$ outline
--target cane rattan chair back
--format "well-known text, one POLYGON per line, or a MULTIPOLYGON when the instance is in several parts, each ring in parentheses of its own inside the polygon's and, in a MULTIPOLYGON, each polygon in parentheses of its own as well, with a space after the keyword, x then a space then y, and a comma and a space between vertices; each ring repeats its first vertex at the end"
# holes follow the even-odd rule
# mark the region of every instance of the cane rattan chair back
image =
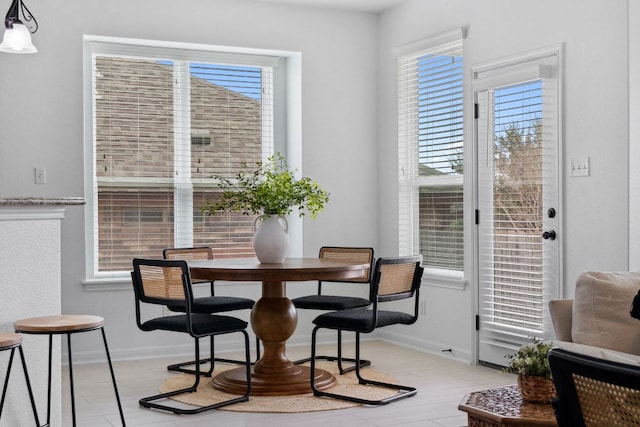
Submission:
MULTIPOLYGON (((165 248, 163 251, 163 259, 193 261, 210 260, 214 258, 212 247, 190 247, 188 248, 165 248)), ((211 295, 215 295, 214 285, 214 281, 192 281, 192 283, 202 283, 211 282, 211 295)))
POLYGON ((373 303, 371 309, 354 309, 330 312, 317 316, 314 321, 315 327, 312 334, 311 385, 314 395, 336 398, 371 405, 379 405, 415 395, 417 390, 413 387, 370 380, 362 377, 360 359, 360 334, 372 332, 378 328, 393 325, 411 325, 417 321, 419 312, 419 291, 423 270, 421 266, 422 255, 404 257, 384 258, 378 259, 372 272, 372 292, 371 299, 373 303), (356 344, 355 371, 360 385, 371 385, 393 389, 399 391, 395 395, 379 400, 364 399, 348 395, 343 395, 319 390, 315 384, 316 339, 317 333, 321 328, 356 332, 356 344), (378 307, 384 303, 403 299, 414 299, 412 312, 382 310, 378 307))
MULTIPOLYGON (((216 296, 214 281, 201 280, 203 281, 192 281, 192 283, 210 283, 210 295, 205 297, 200 297, 194 296, 193 310, 197 313, 207 313, 211 314, 239 310, 251 310, 255 302, 254 300, 248 298, 225 296, 216 296)), ((191 261, 201 261, 215 259, 212 247, 203 246, 201 247, 167 248, 163 250, 163 259, 191 261)), ((211 336, 210 343, 210 357, 199 360, 202 364, 209 363, 209 369, 203 373, 206 376, 211 376, 217 362, 244 364, 242 360, 214 357, 214 336, 211 336)), ((196 361, 186 361, 168 365, 167 369, 171 371, 190 373, 194 373, 195 370, 185 367, 193 365, 196 361)), ((260 358, 260 341, 256 336, 256 360, 260 358)), ((169 306, 171 310, 181 311, 181 307, 169 306)))
MULTIPOLYGON (((368 296, 371 296, 371 275, 374 259, 374 250, 370 247, 347 247, 325 246, 320 248, 319 258, 366 263, 370 266, 362 276, 349 279, 319 281, 316 294, 304 296, 292 299, 294 306, 299 309, 330 311, 365 308, 372 304, 369 298, 356 297, 345 294, 339 295, 329 294, 323 290, 323 283, 345 283, 348 287, 352 284, 367 285, 368 296)), ((342 332, 338 330, 337 351, 337 356, 316 356, 317 359, 336 361, 341 375, 356 368, 352 366, 343 368, 343 361, 354 363, 355 359, 342 356, 342 332)), ((360 360, 361 367, 370 365, 370 360, 360 360)), ((298 364, 310 361, 310 357, 295 361, 298 364)))
POLYGON ((420 282, 416 277, 416 264, 412 262, 388 262, 393 259, 384 259, 379 265, 375 272, 376 276, 372 286, 372 292, 371 301, 384 302, 408 298, 412 297, 419 287, 420 282))
POLYGON ((620 363, 596 358, 553 347, 549 354, 549 361, 557 393, 557 397, 552 402, 559 427, 605 426, 610 427, 625 427, 640 426, 640 366, 620 363))
POLYGON ((209 260, 214 258, 213 251, 211 247, 193 247, 189 248, 167 248, 163 250, 163 255, 165 259, 175 259, 188 261, 199 260, 209 260))
MULTIPOLYGON (((366 269, 365 274, 359 277, 349 279, 333 280, 325 280, 325 282, 359 283, 370 283, 371 267, 373 266, 374 258, 374 252, 373 248, 367 247, 337 247, 323 246, 319 252, 319 258, 323 258, 337 260, 341 260, 367 263, 371 266, 366 269)), ((321 289, 317 292, 321 295, 321 289)))
POLYGON ((251 386, 250 377, 251 366, 247 328, 247 322, 235 317, 196 312, 193 311, 194 302, 193 291, 187 262, 183 260, 161 260, 133 259, 132 278, 136 300, 136 323, 142 331, 164 330, 189 334, 195 340, 195 379, 193 385, 185 388, 140 399, 139 404, 144 407, 165 410, 180 414, 193 414, 239 402, 248 400, 251 386), (247 388, 245 395, 206 406, 190 409, 162 404, 156 402, 179 394, 195 392, 199 383, 201 374, 200 369, 199 338, 236 332, 241 333, 244 337, 247 388), (143 320, 141 306, 145 304, 153 304, 180 308, 181 313, 143 320))

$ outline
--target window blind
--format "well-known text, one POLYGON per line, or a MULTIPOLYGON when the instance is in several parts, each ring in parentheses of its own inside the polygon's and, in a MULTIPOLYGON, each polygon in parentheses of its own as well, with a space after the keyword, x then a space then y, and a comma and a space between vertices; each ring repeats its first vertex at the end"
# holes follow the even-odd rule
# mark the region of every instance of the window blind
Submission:
POLYGON ((422 253, 424 257, 423 265, 430 269, 463 271, 463 140, 464 136, 463 111, 463 67, 462 32, 455 32, 445 41, 437 39, 439 44, 399 56, 398 61, 398 102, 399 206, 399 226, 400 250, 402 254, 422 253))
POLYGON ((233 177, 245 163, 251 167, 273 151, 272 67, 256 61, 256 65, 220 61, 208 62, 200 55, 192 61, 181 51, 179 55, 156 55, 146 55, 143 47, 133 55, 128 45, 125 54, 93 52, 92 57, 93 123, 94 131, 94 218, 95 272, 128 271, 133 257, 159 257, 164 247, 209 245, 213 247, 215 257, 252 256, 253 218, 239 213, 203 217, 198 208, 204 200, 217 198, 216 176, 233 177))
MULTIPOLYGON (((482 301, 492 300, 492 304, 487 304, 485 312, 494 322, 487 325, 490 330, 492 324, 508 325, 514 331, 519 329, 524 337, 542 334, 544 304, 543 291, 543 242, 541 238, 543 231, 542 120, 542 80, 537 80, 495 89, 491 93, 493 109, 493 134, 492 213, 489 227, 492 231, 491 245, 482 249, 492 260, 481 264, 482 268, 492 270, 492 289, 481 296, 482 301)), ((490 185, 488 181, 481 185, 490 185)))
POLYGON ((477 105, 478 195, 477 199, 480 220, 478 224, 478 270, 479 360, 496 364, 504 364, 504 356, 533 337, 547 338, 552 336, 547 302, 558 297, 561 286, 561 220, 559 164, 560 132, 559 112, 561 91, 559 85, 558 49, 551 49, 501 62, 482 65, 472 70, 474 95, 477 105), (544 230, 555 230, 559 237, 554 241, 542 239, 544 230))

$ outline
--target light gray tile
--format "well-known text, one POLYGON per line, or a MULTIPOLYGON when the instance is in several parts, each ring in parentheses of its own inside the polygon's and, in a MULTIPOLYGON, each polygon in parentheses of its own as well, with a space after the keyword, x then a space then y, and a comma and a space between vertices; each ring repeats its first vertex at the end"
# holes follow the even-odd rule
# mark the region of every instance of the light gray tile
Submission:
MULTIPOLYGON (((172 374, 166 371, 166 365, 177 360, 164 358, 145 360, 113 362, 128 427, 208 427, 212 425, 222 425, 236 427, 258 427, 271 426, 294 427, 335 426, 362 427, 371 426, 376 427, 391 426, 458 427, 467 425, 467 415, 456 408, 465 395, 471 392, 515 383, 515 376, 482 366, 473 366, 449 359, 380 341, 364 341, 362 345, 362 356, 372 360, 372 368, 390 374, 403 383, 417 387, 418 393, 413 397, 378 407, 363 406, 354 408, 332 411, 285 414, 262 414, 225 411, 212 411, 195 415, 178 415, 139 407, 137 399, 156 393, 159 385, 172 374)), ((107 364, 102 363, 74 366, 74 378, 78 419, 80 424, 101 427, 119 426, 120 422, 107 364)), ((70 422, 70 410, 68 372, 66 367, 63 371, 63 420, 70 422)), ((293 360, 306 355, 306 349, 292 348, 287 355, 293 360)), ((335 346, 319 346, 320 354, 329 354, 335 350, 335 346)), ((347 346, 347 352, 352 350, 347 346)))

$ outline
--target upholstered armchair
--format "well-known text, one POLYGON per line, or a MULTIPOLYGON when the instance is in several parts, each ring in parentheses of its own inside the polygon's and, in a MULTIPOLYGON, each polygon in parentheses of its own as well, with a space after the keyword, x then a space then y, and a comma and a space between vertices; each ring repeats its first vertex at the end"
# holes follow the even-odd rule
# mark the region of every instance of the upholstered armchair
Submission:
POLYGON ((640 289, 640 272, 589 272, 581 273, 576 282, 574 299, 551 300, 548 304, 555 334, 555 341, 569 342, 636 355, 640 355, 640 320, 631 317, 630 308, 634 297, 640 289))

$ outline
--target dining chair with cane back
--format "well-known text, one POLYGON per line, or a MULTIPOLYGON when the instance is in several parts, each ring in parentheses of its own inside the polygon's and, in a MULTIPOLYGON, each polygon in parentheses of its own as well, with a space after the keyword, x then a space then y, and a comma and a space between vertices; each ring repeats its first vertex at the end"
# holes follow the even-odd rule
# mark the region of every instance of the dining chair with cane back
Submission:
POLYGON ((144 407, 170 411, 177 414, 193 414, 248 400, 251 388, 249 337, 246 329, 249 323, 231 316, 193 312, 194 299, 190 274, 187 262, 183 260, 161 260, 133 259, 132 278, 136 300, 136 321, 139 328, 143 331, 163 330, 189 334, 195 340, 195 379, 192 386, 169 392, 158 394, 140 399, 139 404, 144 407), (196 392, 201 376, 200 370, 199 339, 205 337, 240 332, 244 337, 246 376, 246 390, 243 395, 210 405, 189 409, 157 403, 157 401, 181 394, 196 392), (145 304, 178 307, 183 314, 164 316, 143 320, 140 307, 145 304))
MULTIPOLYGON (((345 295, 337 295, 326 293, 326 285, 323 291, 323 283, 366 284, 368 297, 371 293, 371 272, 374 260, 374 249, 369 247, 343 247, 325 246, 320 248, 319 258, 342 260, 361 262, 367 262, 370 266, 362 276, 351 279, 331 280, 318 281, 317 293, 292 299, 294 306, 298 309, 330 311, 334 311, 365 308, 371 305, 369 298, 365 298, 345 295)), ((355 363, 355 359, 342 357, 342 331, 338 329, 337 350, 337 356, 315 356, 319 359, 337 361, 340 374, 354 370, 355 366, 343 368, 342 361, 355 363)), ((370 360, 360 360, 360 367, 370 366, 370 360)), ((308 362, 310 358, 296 360, 297 364, 308 362)))
MULTIPOLYGON (((220 296, 215 293, 215 281, 193 281, 192 284, 201 283, 209 283, 210 287, 210 295, 202 297, 194 297, 193 313, 207 313, 212 314, 240 310, 251 310, 255 302, 253 299, 229 296, 220 296)), ((215 258, 211 247, 202 246, 204 247, 167 248, 163 250, 163 258, 168 259, 191 261, 198 260, 209 260, 215 258)), ((210 377, 215 367, 215 362, 219 362, 239 364, 244 364, 244 361, 225 358, 214 358, 214 336, 210 336, 210 357, 200 360, 200 364, 210 363, 209 369, 202 374, 210 377)), ((171 371, 190 373, 195 373, 193 369, 184 368, 187 366, 194 365, 195 361, 187 361, 168 365, 167 369, 171 371)), ((256 360, 260 359, 260 341, 256 336, 256 360)), ((169 306, 169 310, 180 311, 180 307, 169 306)))
POLYGON ((370 405, 380 405, 389 403, 399 399, 410 397, 418 393, 415 387, 366 379, 361 375, 360 360, 360 335, 370 333, 379 328, 392 325, 412 325, 418 320, 419 292, 423 270, 421 266, 422 255, 415 256, 378 258, 372 272, 372 305, 370 309, 356 309, 336 311, 322 314, 315 318, 313 322, 315 326, 312 333, 311 385, 314 395, 335 398, 370 405), (355 373, 360 385, 370 385, 397 390, 397 394, 378 400, 365 399, 349 395, 344 395, 318 389, 315 384, 316 346, 317 333, 321 329, 329 329, 355 332, 356 336, 355 349, 355 373), (384 310, 380 309, 380 305, 388 302, 414 299, 412 312, 384 310))
POLYGON ((616 426, 625 427, 640 426, 640 366, 590 356, 558 348, 551 348, 548 357, 557 396, 551 401, 559 427, 608 426, 616 426))

